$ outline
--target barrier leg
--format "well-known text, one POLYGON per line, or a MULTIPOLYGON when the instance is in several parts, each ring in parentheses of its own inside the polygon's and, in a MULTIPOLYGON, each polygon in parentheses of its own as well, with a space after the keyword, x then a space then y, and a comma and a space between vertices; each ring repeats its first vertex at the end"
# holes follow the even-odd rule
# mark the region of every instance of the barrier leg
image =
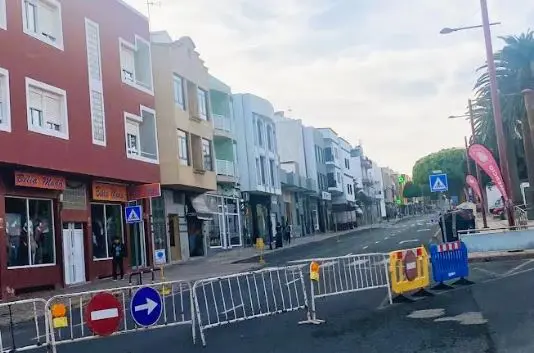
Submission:
POLYGON ((414 301, 414 300, 408 297, 407 297, 403 294, 399 294, 392 299, 392 303, 413 303, 414 301))
POLYGON ((298 322, 299 326, 301 324, 313 324, 317 325, 321 324, 325 322, 324 320, 317 319, 316 314, 315 302, 314 287, 314 281, 310 280, 311 286, 310 284, 311 300, 310 306, 307 311, 307 319, 303 321, 298 322))
POLYGON ((471 285, 475 283, 463 277, 460 278, 460 279, 453 283, 453 285, 471 285))
POLYGON ((412 294, 412 296, 417 297, 430 297, 434 296, 434 294, 430 292, 423 288, 421 288, 416 292, 412 294))
POLYGON ((433 290, 449 290, 454 288, 448 285, 443 282, 440 282, 439 284, 431 288, 433 290))

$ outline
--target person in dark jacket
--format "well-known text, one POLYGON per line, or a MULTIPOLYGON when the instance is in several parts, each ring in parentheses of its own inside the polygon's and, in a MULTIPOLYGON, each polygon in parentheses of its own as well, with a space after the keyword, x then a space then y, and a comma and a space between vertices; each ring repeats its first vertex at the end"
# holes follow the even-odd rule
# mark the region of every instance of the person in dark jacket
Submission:
POLYGON ((275 240, 276 244, 276 248, 282 248, 283 246, 283 240, 282 227, 280 223, 281 222, 277 222, 276 229, 276 235, 275 240))
POLYGON ((117 267, 119 270, 122 281, 124 278, 124 267, 123 260, 126 255, 126 249, 124 245, 121 241, 119 237, 116 237, 113 242, 111 246, 112 266, 112 272, 113 280, 116 281, 117 279, 117 267))

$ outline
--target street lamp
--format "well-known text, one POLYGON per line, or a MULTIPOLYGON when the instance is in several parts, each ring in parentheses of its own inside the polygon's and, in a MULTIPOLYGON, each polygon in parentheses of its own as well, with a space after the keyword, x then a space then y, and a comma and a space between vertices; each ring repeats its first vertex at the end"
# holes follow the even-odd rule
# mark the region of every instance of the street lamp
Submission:
MULTIPOLYGON (((482 26, 474 26, 452 29, 443 29, 441 34, 446 34, 465 29, 478 28, 483 28, 486 50, 486 57, 490 82, 490 87, 497 142, 501 170, 505 183, 505 189, 510 196, 511 180, 508 167, 507 151, 503 127, 501 106, 498 94, 498 87, 496 75, 496 70, 492 46, 491 33, 487 3, 487 0, 480 0, 482 20, 482 26)), ((509 203, 506 206, 509 226, 514 226, 514 217, 511 206, 509 203)))
MULTIPOLYGON (((441 30, 440 33, 441 34, 449 34, 457 31, 466 30, 472 29, 483 28, 483 25, 476 25, 474 26, 469 26, 453 28, 446 27, 441 30)), ((502 23, 500 22, 495 22, 488 24, 491 26, 495 25, 499 25, 502 23)))

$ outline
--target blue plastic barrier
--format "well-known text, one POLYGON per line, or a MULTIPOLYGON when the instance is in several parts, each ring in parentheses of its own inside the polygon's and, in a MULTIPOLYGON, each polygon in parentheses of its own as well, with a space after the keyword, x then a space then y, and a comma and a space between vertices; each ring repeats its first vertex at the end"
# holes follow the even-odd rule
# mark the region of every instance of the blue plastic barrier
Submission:
POLYGON ((433 280, 442 285, 444 281, 455 279, 461 279, 455 284, 471 284, 472 282, 467 281, 466 278, 469 274, 468 259, 468 251, 466 245, 460 241, 459 241, 440 244, 432 244, 430 247, 430 253, 431 259, 433 280))

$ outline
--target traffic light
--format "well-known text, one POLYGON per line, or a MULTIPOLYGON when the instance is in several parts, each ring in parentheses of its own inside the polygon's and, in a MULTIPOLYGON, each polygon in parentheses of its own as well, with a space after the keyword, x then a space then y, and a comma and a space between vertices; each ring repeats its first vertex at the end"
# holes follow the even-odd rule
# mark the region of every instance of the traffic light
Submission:
POLYGON ((399 175, 398 180, 399 183, 402 184, 406 181, 405 175, 399 175))

